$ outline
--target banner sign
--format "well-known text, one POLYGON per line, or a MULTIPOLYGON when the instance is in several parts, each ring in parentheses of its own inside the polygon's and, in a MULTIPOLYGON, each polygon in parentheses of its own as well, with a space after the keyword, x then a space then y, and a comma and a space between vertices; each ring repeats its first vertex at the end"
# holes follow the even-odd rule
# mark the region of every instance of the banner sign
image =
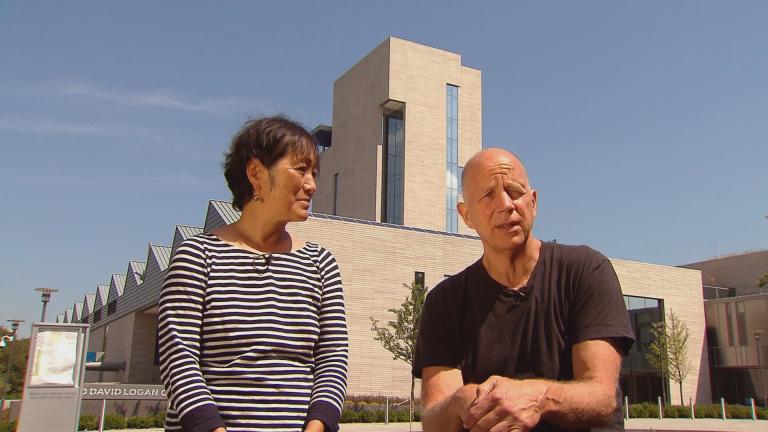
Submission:
POLYGON ((46 386, 53 385, 76 386, 75 382, 78 352, 78 341, 80 334, 77 329, 49 329, 39 328, 36 335, 33 367, 29 379, 28 386, 46 386))
POLYGON ((123 384, 108 384, 86 383, 81 386, 81 396, 83 400, 166 400, 167 396, 165 388, 161 385, 123 384))

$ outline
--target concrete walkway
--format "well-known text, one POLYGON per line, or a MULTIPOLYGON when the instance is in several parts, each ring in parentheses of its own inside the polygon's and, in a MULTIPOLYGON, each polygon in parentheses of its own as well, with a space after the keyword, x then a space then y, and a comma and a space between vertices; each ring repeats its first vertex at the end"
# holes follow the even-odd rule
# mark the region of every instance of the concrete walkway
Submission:
MULTIPOLYGON (((685 419, 630 419, 625 423, 626 431, 631 432, 732 432, 768 432, 768 421, 762 420, 755 421, 751 420, 736 420, 700 419, 693 420, 685 419)), ((340 425, 340 432, 409 432, 409 423, 391 423, 387 425, 380 423, 352 423, 340 425)), ((111 432, 162 432, 162 429, 123 429, 119 431, 108 431, 111 432)), ((413 423, 412 432, 421 432, 421 423, 413 423)))

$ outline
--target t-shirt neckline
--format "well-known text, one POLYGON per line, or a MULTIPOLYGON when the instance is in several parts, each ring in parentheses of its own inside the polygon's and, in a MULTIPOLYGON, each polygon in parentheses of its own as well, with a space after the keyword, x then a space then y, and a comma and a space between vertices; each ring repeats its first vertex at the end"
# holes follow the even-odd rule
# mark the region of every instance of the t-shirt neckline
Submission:
POLYGON ((306 241, 304 245, 297 249, 293 250, 289 252, 261 252, 249 249, 246 249, 225 241, 216 235, 210 232, 204 233, 209 236, 219 243, 233 249, 256 256, 263 256, 267 255, 272 256, 288 256, 297 255, 301 253, 307 253, 310 247, 314 244, 306 241))
POLYGON ((545 253, 549 251, 550 243, 541 240, 541 245, 539 253, 539 257, 526 284, 517 289, 512 289, 493 278, 484 266, 482 257, 475 262, 477 269, 476 269, 493 287, 497 288, 500 294, 506 292, 513 293, 515 292, 524 294, 528 294, 532 289, 535 284, 536 277, 540 271, 545 253))

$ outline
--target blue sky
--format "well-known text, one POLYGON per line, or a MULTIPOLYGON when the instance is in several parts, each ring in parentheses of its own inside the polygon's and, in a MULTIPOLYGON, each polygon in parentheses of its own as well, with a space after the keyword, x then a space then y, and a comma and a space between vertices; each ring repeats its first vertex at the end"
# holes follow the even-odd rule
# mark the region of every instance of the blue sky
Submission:
POLYGON ((221 157, 233 132, 250 116, 283 112, 311 127, 331 123, 333 80, 390 35, 461 53, 465 65, 483 70, 483 144, 511 148, 524 159, 541 201, 536 231, 541 238, 590 245, 613 257, 675 266, 719 255, 768 248, 768 2, 645 1, 523 2, 193 2, 33 2, 0 0, 0 222, 5 229, 1 248, 0 325, 10 318, 39 319, 40 300, 33 288, 46 285, 60 289, 49 306, 49 319, 127 268, 128 260, 145 260, 148 243, 170 244, 175 224, 201 225, 208 199, 229 197, 221 171, 221 157))

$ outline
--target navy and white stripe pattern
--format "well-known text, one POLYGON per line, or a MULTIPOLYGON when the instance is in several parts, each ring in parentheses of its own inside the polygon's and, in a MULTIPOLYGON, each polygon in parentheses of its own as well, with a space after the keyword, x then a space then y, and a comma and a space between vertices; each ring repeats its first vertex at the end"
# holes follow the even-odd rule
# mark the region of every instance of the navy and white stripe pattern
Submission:
POLYGON ((160 297, 158 336, 161 376, 168 393, 169 403, 165 427, 167 431, 208 432, 224 426, 228 432, 249 431, 301 431, 307 421, 317 419, 324 423, 326 431, 337 431, 346 389, 348 358, 348 339, 341 277, 334 256, 322 247, 310 243, 291 253, 261 255, 229 245, 212 234, 200 234, 182 242, 172 259, 160 297))

